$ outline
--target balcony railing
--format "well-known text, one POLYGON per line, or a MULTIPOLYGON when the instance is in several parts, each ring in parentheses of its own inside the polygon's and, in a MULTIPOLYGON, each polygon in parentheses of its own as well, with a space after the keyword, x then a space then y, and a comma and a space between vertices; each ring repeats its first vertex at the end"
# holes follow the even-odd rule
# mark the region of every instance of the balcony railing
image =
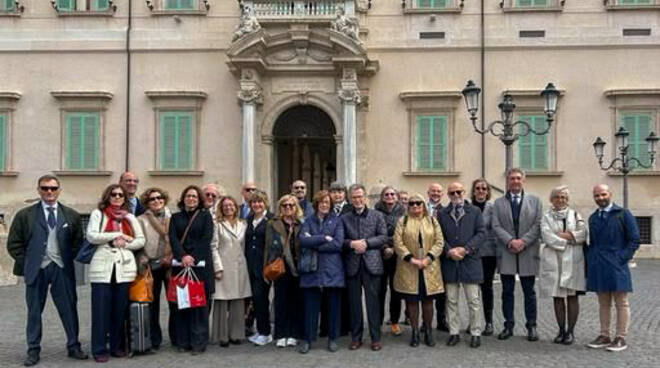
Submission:
POLYGON ((334 18, 339 7, 343 7, 346 15, 351 18, 355 17, 355 0, 242 0, 241 3, 251 9, 259 21, 278 20, 330 20, 334 18))

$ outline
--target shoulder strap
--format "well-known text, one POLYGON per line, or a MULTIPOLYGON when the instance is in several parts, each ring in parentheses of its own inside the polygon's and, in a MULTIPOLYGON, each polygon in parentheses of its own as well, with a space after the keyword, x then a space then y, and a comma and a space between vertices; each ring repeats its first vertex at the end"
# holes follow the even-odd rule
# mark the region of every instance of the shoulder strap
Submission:
POLYGON ((181 245, 182 246, 183 246, 189 230, 192 224, 199 213, 201 211, 197 210, 189 221, 185 229, 182 237, 180 241, 181 245))

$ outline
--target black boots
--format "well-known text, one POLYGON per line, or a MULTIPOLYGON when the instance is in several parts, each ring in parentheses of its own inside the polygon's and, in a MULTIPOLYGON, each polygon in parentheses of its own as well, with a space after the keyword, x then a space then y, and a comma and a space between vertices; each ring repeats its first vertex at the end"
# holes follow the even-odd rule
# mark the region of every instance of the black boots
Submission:
POLYGON ((420 342, 420 339, 419 328, 415 326, 413 326, 412 330, 412 334, 410 344, 411 347, 418 347, 420 342))
POLYGON ((427 346, 432 347, 436 345, 433 335, 433 330, 431 326, 427 326, 424 331, 424 342, 427 346))

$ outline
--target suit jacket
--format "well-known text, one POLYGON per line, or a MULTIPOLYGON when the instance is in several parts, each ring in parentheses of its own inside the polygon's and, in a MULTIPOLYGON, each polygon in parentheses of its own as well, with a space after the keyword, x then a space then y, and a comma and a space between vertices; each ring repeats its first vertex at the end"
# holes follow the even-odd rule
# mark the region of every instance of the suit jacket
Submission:
MULTIPOLYGON (((46 249, 48 237, 48 227, 40 200, 39 202, 18 212, 11 225, 7 243, 7 251, 15 261, 13 271, 14 275, 25 277, 25 283, 29 285, 36 281, 46 249)), ((81 217, 74 209, 65 206, 57 202, 57 237, 60 254, 64 267, 65 274, 71 282, 75 285, 74 259, 82 242, 83 236, 81 217)))
POLYGON ((341 218, 344 228, 344 242, 343 247, 345 254, 346 272, 349 277, 355 276, 359 271, 360 265, 362 258, 368 271, 373 275, 382 275, 384 271, 381 249, 387 245, 388 240, 386 223, 382 213, 376 210, 365 208, 361 215, 354 210, 344 215, 341 218), (366 253, 358 254, 350 247, 350 240, 366 239, 367 245, 366 253))
POLYGON ((266 245, 266 230, 268 222, 274 216, 271 212, 267 212, 266 217, 255 227, 253 226, 254 214, 250 214, 247 219, 247 228, 245 236, 245 255, 247 263, 248 272, 251 278, 259 280, 263 278, 263 268, 265 261, 266 245))
POLYGON ((146 208, 143 206, 138 198, 136 206, 136 209, 134 214, 136 218, 137 217, 140 216, 146 212, 146 208))
POLYGON ((491 221, 496 243, 496 254, 498 261, 498 268, 501 274, 507 275, 534 276, 538 274, 539 264, 540 224, 543 214, 541 201, 534 195, 523 193, 521 198, 520 209, 518 238, 524 240, 525 248, 518 254, 512 253, 508 247, 509 242, 516 238, 509 194, 506 195, 501 197, 496 200, 493 206, 491 221))

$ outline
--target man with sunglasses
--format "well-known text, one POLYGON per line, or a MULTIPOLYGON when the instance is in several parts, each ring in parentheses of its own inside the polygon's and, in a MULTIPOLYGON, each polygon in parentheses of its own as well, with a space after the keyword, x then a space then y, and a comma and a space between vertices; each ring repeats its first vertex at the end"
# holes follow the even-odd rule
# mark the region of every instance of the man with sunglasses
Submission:
POLYGON ((450 199, 450 204, 438 212, 438 219, 445 241, 445 246, 441 257, 442 273, 445 286, 447 313, 450 331, 450 335, 447 346, 455 346, 460 340, 459 335, 460 319, 458 309, 459 293, 461 286, 464 290, 469 311, 469 325, 468 332, 471 336, 470 346, 477 349, 481 344, 481 320, 480 315, 481 303, 479 293, 479 285, 483 280, 483 272, 479 253, 479 249, 485 237, 485 228, 480 209, 472 205, 464 199, 465 191, 461 183, 456 182, 450 184, 447 188, 447 193, 450 199))
POLYGON ((131 213, 137 217, 143 214, 147 210, 139 200, 137 195, 139 180, 136 174, 128 171, 121 174, 119 184, 123 186, 126 190, 127 196, 126 200, 129 204, 129 208, 131 213))
POLYGON ((27 316, 27 325, 26 329, 28 350, 24 365, 32 366, 38 363, 40 359, 42 328, 41 315, 46 301, 49 287, 53 301, 57 309, 67 337, 67 349, 69 358, 83 360, 89 357, 82 351, 78 336, 79 331, 74 260, 83 238, 81 217, 76 211, 59 203, 58 198, 61 192, 59 179, 51 175, 44 175, 38 179, 37 191, 41 200, 36 204, 18 211, 12 223, 7 243, 7 251, 15 261, 13 273, 18 276, 24 276, 26 292, 27 316))
POLYGON ((220 190, 217 184, 213 183, 207 183, 202 187, 202 191, 204 196, 204 207, 210 212, 215 220, 215 215, 217 207, 217 204, 221 196, 220 190))
POLYGON ((258 189, 255 183, 250 181, 245 183, 242 187, 241 191, 241 195, 243 199, 243 203, 239 206, 239 217, 244 220, 248 218, 250 214, 249 200, 253 193, 255 193, 258 189))
POLYGON ((298 200, 298 202, 303 211, 305 218, 314 213, 312 206, 306 198, 307 188, 306 183, 301 180, 295 180, 291 185, 291 194, 295 196, 298 200))
POLYGON ((540 225, 543 214, 541 202, 539 198, 524 191, 525 173, 521 168, 510 168, 506 174, 507 190, 506 194, 495 201, 492 212, 492 228, 495 236, 498 267, 501 276, 502 288, 502 310, 505 321, 503 331, 498 335, 498 339, 505 340, 513 336, 514 320, 514 298, 515 276, 518 275, 524 296, 524 307, 528 341, 537 341, 538 337, 536 329, 537 301, 534 285, 539 267, 540 225))

